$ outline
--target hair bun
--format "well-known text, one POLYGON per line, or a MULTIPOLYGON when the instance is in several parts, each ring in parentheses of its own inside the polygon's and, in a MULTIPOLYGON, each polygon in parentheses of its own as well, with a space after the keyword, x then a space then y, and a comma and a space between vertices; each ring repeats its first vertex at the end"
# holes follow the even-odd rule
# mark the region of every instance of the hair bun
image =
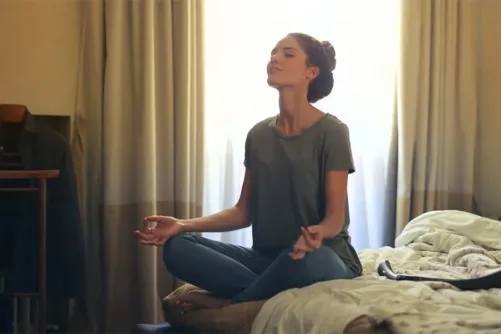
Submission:
POLYGON ((323 41, 320 43, 329 62, 331 72, 332 70, 333 72, 336 66, 336 52, 332 44, 328 41, 323 41))

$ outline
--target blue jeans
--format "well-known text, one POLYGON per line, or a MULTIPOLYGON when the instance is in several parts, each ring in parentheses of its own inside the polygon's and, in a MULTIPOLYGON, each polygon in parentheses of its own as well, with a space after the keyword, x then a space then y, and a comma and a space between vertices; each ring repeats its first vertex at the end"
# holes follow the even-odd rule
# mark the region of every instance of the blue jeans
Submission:
POLYGON ((221 298, 230 299, 234 302, 245 302, 270 298, 280 292, 288 289, 304 287, 318 282, 337 279, 349 279, 354 278, 358 275, 346 265, 333 250, 325 246, 305 255, 302 260, 294 260, 289 257, 292 246, 284 250, 276 256, 248 248, 215 241, 200 236, 180 234, 170 239, 165 245, 163 251, 163 258, 168 270, 176 277, 186 282, 208 291, 221 298))

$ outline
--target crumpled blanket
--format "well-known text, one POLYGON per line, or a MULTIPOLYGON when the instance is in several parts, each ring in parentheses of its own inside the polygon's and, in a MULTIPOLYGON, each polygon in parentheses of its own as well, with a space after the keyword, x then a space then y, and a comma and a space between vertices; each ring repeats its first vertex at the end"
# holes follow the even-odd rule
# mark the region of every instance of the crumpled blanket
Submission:
POLYGON ((377 265, 384 260, 389 260, 395 272, 416 275, 460 279, 480 277, 501 270, 501 222, 459 211, 434 211, 422 215, 411 221, 397 239, 395 248, 386 247, 375 250, 363 250, 359 252, 364 271, 363 276, 354 280, 337 280, 319 283, 300 289, 294 289, 282 292, 265 303, 254 322, 251 333, 303 333, 307 334, 341 333, 350 322, 360 316, 366 315, 376 324, 384 323, 395 333, 409 334, 426 333, 462 333, 501 333, 501 289, 474 291, 460 291, 448 284, 437 282, 395 282, 379 277, 377 273, 377 265))

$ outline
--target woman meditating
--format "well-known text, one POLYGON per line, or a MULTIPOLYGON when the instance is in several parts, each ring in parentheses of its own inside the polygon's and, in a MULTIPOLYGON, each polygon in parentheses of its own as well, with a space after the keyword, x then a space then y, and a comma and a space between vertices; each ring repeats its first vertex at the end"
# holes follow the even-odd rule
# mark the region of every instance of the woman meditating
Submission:
POLYGON ((362 273, 361 264, 348 236, 349 216, 347 198, 347 174, 354 172, 348 127, 337 118, 310 105, 331 94, 334 81, 332 73, 336 65, 335 50, 331 44, 300 33, 291 33, 277 43, 271 52, 267 68, 268 84, 279 91, 279 113, 254 125, 246 137, 244 163, 246 170, 240 197, 235 206, 209 216, 183 220, 172 217, 154 216, 145 218, 143 231, 136 231, 141 244, 163 246, 163 259, 169 271, 175 276, 204 290, 192 292, 180 298, 176 303, 184 310, 199 308, 217 308, 231 304, 266 299, 284 290, 303 287, 318 282, 337 279, 353 279, 362 273), (249 248, 215 241, 184 232, 225 232, 244 228, 252 224, 253 246, 249 248))

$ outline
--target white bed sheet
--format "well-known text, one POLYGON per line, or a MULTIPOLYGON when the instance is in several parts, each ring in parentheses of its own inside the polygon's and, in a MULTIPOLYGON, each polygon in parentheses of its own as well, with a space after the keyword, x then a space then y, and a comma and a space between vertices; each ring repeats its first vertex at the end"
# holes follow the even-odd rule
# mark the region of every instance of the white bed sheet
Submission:
POLYGON ((376 324, 384 321, 396 333, 408 334, 427 333, 462 333, 501 333, 501 289, 474 291, 460 291, 445 283, 394 282, 382 278, 377 275, 377 265, 385 259, 390 260, 395 272, 449 278, 471 278, 483 276, 501 269, 501 222, 459 211, 434 211, 422 215, 411 221, 397 239, 395 248, 386 247, 378 250, 365 250, 358 252, 364 268, 364 275, 354 280, 338 280, 319 283, 305 288, 285 291, 266 302, 254 322, 251 333, 308 334, 342 333, 347 325, 356 318, 366 315, 376 324))

